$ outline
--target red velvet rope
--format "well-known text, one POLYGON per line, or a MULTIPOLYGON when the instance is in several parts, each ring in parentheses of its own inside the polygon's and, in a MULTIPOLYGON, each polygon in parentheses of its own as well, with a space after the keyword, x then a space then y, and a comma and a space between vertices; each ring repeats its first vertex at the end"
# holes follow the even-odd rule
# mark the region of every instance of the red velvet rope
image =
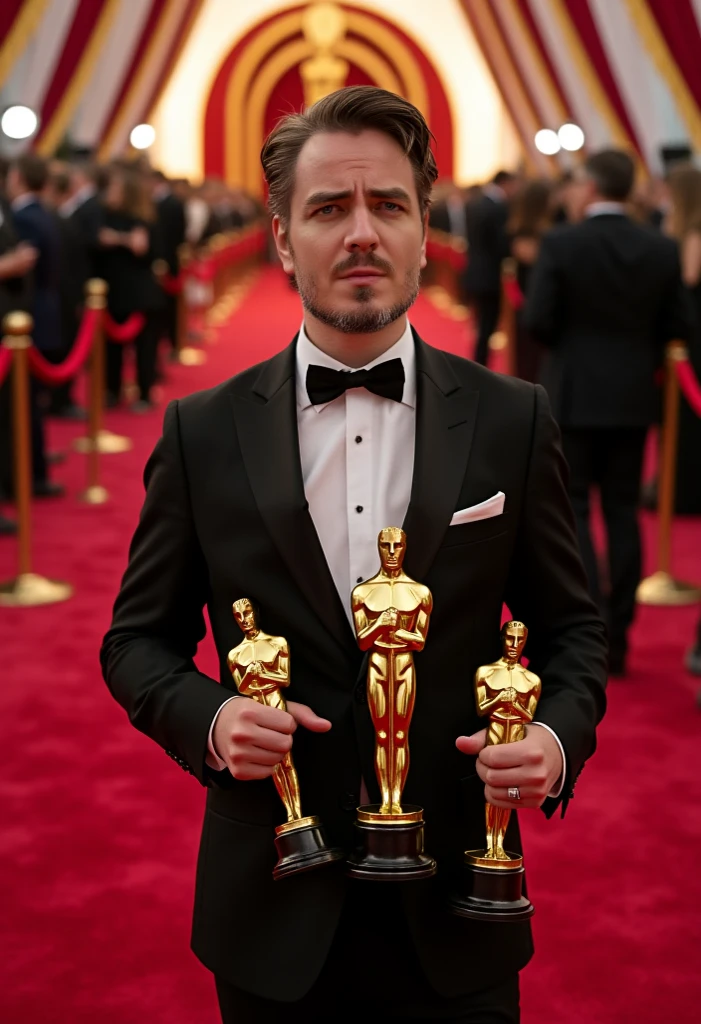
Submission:
POLYGON ((0 347, 0 387, 2 384, 9 371, 12 361, 12 350, 4 347, 0 347))
POLYGON ((674 362, 676 373, 681 390, 688 403, 696 415, 701 417, 701 388, 695 374, 692 366, 688 359, 681 359, 674 362))
POLYGON ((216 265, 214 259, 208 259, 201 261, 195 261, 188 267, 188 271, 191 275, 199 280, 207 282, 212 280, 216 272, 216 265))
POLYGON ((519 310, 523 307, 525 300, 524 295, 515 277, 505 276, 503 280, 504 292, 509 303, 514 310, 519 310))
POLYGON ((127 343, 134 340, 138 334, 142 331, 145 323, 145 318, 143 314, 139 312, 132 313, 123 323, 118 323, 113 320, 106 310, 104 324, 106 334, 111 341, 119 343, 127 343))
POLYGON ((32 346, 28 351, 29 364, 31 372, 44 383, 51 385, 60 385, 74 378, 89 355, 95 335, 95 330, 98 323, 101 311, 97 309, 86 309, 84 313, 76 340, 66 360, 60 364, 54 364, 45 359, 37 349, 32 346))

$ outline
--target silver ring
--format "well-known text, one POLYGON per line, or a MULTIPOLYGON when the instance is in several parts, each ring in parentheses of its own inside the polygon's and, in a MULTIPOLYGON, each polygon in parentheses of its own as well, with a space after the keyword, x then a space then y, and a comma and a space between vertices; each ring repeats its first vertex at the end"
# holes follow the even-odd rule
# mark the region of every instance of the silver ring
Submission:
POLYGON ((507 795, 510 800, 520 801, 521 797, 520 791, 518 787, 512 787, 507 789, 507 795))

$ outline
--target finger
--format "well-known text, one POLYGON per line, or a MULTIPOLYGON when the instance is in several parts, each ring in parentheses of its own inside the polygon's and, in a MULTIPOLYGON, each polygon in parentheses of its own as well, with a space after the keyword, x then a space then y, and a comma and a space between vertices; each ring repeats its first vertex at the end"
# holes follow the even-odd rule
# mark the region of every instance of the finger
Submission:
POLYGON ((487 786, 485 788, 485 798, 488 803, 496 807, 513 810, 538 808, 542 805, 546 795, 527 788, 520 789, 521 799, 517 800, 510 799, 506 789, 487 786))
POLYGON ((484 729, 470 736, 461 736, 456 739, 456 747, 463 753, 469 755, 477 755, 484 748, 486 740, 486 729, 484 729))
POLYGON ((526 765, 537 765, 543 763, 544 757, 542 749, 527 738, 518 742, 497 744, 484 747, 479 754, 480 761, 489 767, 498 768, 511 768, 526 765))
POLYGON ((488 767, 478 760, 477 765, 477 773, 484 782, 492 787, 506 789, 510 787, 529 787, 533 789, 545 789, 547 785, 547 775, 544 764, 540 765, 526 765, 513 768, 498 768, 488 767))
POLYGON ((231 739, 238 749, 245 749, 250 746, 255 747, 283 755, 292 749, 293 739, 291 734, 280 732, 253 724, 246 728, 235 728, 232 732, 231 739))
POLYGON ((248 762, 245 763, 229 764, 229 771, 235 779, 242 781, 261 780, 269 777, 273 774, 274 766, 266 766, 248 762))
POLYGON ((253 745, 249 745, 243 748, 239 748, 232 753, 231 760, 233 764, 255 764, 261 766, 274 767, 282 761, 286 754, 277 751, 271 750, 253 745))
POLYGON ((264 728, 287 734, 295 733, 296 723, 292 714, 277 708, 273 708, 266 705, 262 705, 255 701, 249 700, 249 706, 240 710, 240 720, 248 725, 258 725, 264 728))
POLYGON ((331 722, 318 716, 306 705, 295 702, 288 702, 287 708, 293 716, 296 722, 312 732, 323 733, 331 729, 331 722))

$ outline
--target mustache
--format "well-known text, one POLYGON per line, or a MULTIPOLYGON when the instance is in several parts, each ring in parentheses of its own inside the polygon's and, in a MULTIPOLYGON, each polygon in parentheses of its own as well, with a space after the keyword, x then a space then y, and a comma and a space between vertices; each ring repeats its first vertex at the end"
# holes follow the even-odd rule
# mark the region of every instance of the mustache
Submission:
POLYGON ((351 270, 358 268, 371 267, 379 270, 388 275, 394 273, 394 268, 392 264, 371 252, 364 255, 356 253, 351 254, 348 258, 333 266, 332 271, 334 275, 341 275, 351 270))

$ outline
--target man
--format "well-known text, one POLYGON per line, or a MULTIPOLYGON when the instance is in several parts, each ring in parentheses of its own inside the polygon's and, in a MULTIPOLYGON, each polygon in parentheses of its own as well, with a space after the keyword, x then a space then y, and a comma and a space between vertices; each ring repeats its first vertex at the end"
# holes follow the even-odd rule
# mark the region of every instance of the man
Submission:
POLYGON ((469 202, 466 208, 467 236, 469 244, 467 269, 465 275, 465 287, 470 298, 477 321, 477 336, 474 359, 482 365, 487 365, 489 352, 488 345, 490 337, 497 330, 501 304, 501 266, 503 259, 509 255, 509 245, 506 230, 509 200, 514 196, 518 188, 518 178, 509 172, 501 170, 494 177, 492 181, 483 188, 482 194, 469 202))
MULTIPOLYGON (((61 253, 58 229, 51 214, 41 203, 40 196, 46 184, 48 173, 47 162, 34 153, 26 153, 12 162, 7 175, 7 191, 11 207, 13 222, 19 239, 36 249, 38 254, 34 271, 30 312, 34 320, 33 341, 37 349, 48 358, 61 352, 59 279, 61 253)), ((63 486, 49 480, 44 435, 44 413, 42 403, 46 391, 32 376, 31 384, 33 494, 37 497, 55 497, 64 493, 63 486)))
POLYGON ((676 243, 629 219, 624 205, 634 184, 634 163, 625 152, 610 150, 591 155, 578 173, 575 191, 582 222, 554 230, 544 238, 530 287, 525 315, 526 325, 549 350, 541 375, 563 433, 563 449, 570 468, 570 495, 575 509, 579 539, 592 595, 602 605, 602 590, 589 528, 589 499, 591 487, 598 486, 608 537, 608 574, 610 589, 607 611, 611 674, 625 673, 629 629, 634 617, 635 595, 642 568, 637 512, 644 447, 648 428, 658 417, 659 391, 656 380, 667 340, 689 337, 692 313, 681 280, 676 243))
MULTIPOLYGON (((88 280, 95 276, 95 263, 99 245, 98 237, 102 221, 102 211, 95 182, 95 170, 85 158, 78 158, 66 168, 67 186, 65 193, 56 205, 63 254, 60 277, 61 311, 61 358, 65 358, 71 350, 77 336, 85 307, 85 286, 88 280)), ((84 419, 86 412, 75 403, 72 393, 73 381, 53 389, 51 409, 53 414, 68 419, 84 419)))
MULTIPOLYGON (((215 974, 224 1022, 341 1020, 370 1008, 383 1019, 518 1021, 518 973, 533 953, 529 927, 518 923, 500 929, 496 956, 494 927, 452 918, 444 909, 447 891, 461 869, 463 850, 484 845, 484 795, 501 807, 565 808, 604 709, 605 653, 602 624, 586 591, 554 424, 543 391, 432 348, 413 334, 405 315, 417 296, 431 188, 436 173, 426 121, 409 102, 375 87, 353 87, 336 92, 275 127, 262 152, 278 254, 301 294, 305 320, 294 342, 278 355, 218 387, 170 405, 162 437, 147 469, 147 498, 101 659, 108 686, 134 722, 209 789, 192 947, 215 974), (355 812, 362 796, 379 803, 364 659, 352 631, 351 588, 377 573, 377 534, 390 525, 403 525, 408 538, 405 572, 432 591, 434 606, 427 646, 416 658, 417 685, 406 801, 425 807, 427 845, 440 864, 437 880, 403 885, 350 881, 332 867, 273 883, 273 827, 284 814, 269 776, 292 747, 307 812, 321 816, 332 844, 353 851, 355 812), (486 751, 474 705, 471 672, 498 656, 503 601, 531 628, 530 664, 544 681, 537 726, 506 752, 486 751), (235 696, 196 670, 192 657, 204 632, 202 609, 207 604, 222 664, 222 681, 230 688, 225 653, 241 641, 230 603, 243 595, 258 604, 267 630, 289 642, 292 671, 287 713, 235 696)), ((520 849, 515 823, 509 849, 520 849)))
MULTIPOLYGON (((152 173, 153 190, 152 195, 156 211, 159 246, 167 265, 170 276, 177 277, 180 269, 179 248, 185 242, 186 225, 184 204, 172 191, 163 172, 154 169, 152 173)), ((177 337, 177 297, 166 291, 163 319, 164 332, 171 345, 175 348, 177 337)))

